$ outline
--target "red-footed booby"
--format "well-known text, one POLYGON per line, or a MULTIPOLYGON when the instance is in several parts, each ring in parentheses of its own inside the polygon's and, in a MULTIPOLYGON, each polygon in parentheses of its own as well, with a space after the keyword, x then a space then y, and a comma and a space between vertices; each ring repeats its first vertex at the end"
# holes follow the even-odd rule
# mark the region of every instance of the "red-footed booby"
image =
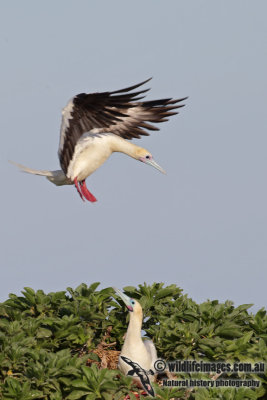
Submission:
POLYGON ((137 101, 144 98, 143 94, 150 89, 130 92, 148 82, 151 78, 136 85, 115 91, 89 94, 83 93, 77 95, 70 100, 62 112, 62 118, 58 153, 61 170, 52 171, 31 169, 19 164, 14 163, 25 172, 45 177, 57 186, 74 184, 81 198, 93 202, 97 200, 86 186, 85 179, 104 163, 113 152, 122 152, 135 159, 152 166, 164 173, 163 169, 155 162, 150 152, 128 141, 134 138, 138 138, 142 135, 149 136, 148 130, 160 130, 148 122, 157 123, 167 121, 169 117, 178 113, 175 109, 182 107, 185 104, 176 104, 183 101, 187 97, 176 100, 169 98, 151 101, 137 101))
MULTIPOLYGON (((125 339, 119 358, 118 367, 123 374, 131 376, 137 364, 144 370, 145 370, 151 382, 155 381, 155 370, 154 365, 157 358, 157 352, 152 340, 143 340, 141 334, 143 315, 142 308, 139 302, 135 299, 130 298, 118 289, 114 287, 113 288, 118 296, 122 299, 130 313, 130 319, 125 339)), ((136 373, 133 377, 136 383, 142 386, 144 386, 140 379, 136 377, 136 373)))

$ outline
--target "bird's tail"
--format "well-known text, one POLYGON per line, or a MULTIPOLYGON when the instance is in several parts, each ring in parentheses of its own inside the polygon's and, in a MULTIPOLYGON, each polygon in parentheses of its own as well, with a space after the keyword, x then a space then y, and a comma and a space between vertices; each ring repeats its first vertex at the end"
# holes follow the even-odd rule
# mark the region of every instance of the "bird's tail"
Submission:
POLYGON ((73 184, 69 178, 68 179, 62 170, 49 171, 47 170, 38 170, 29 168, 25 166, 12 161, 8 161, 18 167, 22 171, 27 173, 41 176, 45 176, 48 180, 58 186, 64 185, 73 184))

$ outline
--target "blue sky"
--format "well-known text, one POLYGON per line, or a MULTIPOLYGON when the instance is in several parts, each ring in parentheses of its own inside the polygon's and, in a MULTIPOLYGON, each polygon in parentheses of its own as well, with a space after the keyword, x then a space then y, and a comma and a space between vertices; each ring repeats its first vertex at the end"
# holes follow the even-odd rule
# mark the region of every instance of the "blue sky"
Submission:
POLYGON ((28 0, 3 2, 0 13, 1 85, 0 102, 2 113, 0 123, 2 143, 1 150, 2 191, 1 200, 1 264, 0 301, 5 300, 10 292, 19 293, 24 286, 51 291, 62 290, 69 286, 100 281, 103 287, 114 285, 118 287, 156 282, 175 283, 198 302, 208 299, 233 300, 235 304, 254 303, 256 309, 266 305, 267 221, 266 157, 267 95, 267 6, 265 1, 252 2, 244 0, 217 2, 210 0, 157 2, 153 0, 129 2, 125 1, 53 1, 39 2, 28 0), (152 77, 148 99, 190 96, 181 113, 160 126, 161 130, 134 142, 148 149, 167 172, 166 176, 121 154, 115 154, 95 173, 87 179, 87 186, 98 199, 96 204, 82 203, 73 187, 56 187, 43 178, 23 174, 7 162, 11 159, 33 168, 58 169, 57 150, 62 109, 70 98, 77 93, 119 89, 152 77))

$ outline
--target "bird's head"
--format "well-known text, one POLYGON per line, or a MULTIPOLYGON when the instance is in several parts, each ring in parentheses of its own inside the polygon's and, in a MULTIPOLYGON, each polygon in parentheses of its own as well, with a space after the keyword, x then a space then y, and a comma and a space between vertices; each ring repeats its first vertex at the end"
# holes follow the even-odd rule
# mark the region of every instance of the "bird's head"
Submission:
POLYGON ((141 147, 138 147, 136 151, 136 159, 157 169, 161 172, 165 174, 167 174, 166 173, 162 167, 155 162, 151 153, 145 149, 141 147))
POLYGON ((134 299, 131 298, 118 289, 114 287, 113 288, 113 289, 120 298, 122 299, 126 306, 129 311, 138 314, 142 313, 142 308, 138 301, 134 299))

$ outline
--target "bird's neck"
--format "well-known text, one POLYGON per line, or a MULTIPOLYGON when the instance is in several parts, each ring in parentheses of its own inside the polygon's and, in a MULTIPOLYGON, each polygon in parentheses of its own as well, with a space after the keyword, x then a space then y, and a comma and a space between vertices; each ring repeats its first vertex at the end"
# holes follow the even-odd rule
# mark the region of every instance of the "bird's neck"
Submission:
POLYGON ((125 342, 128 341, 128 340, 132 342, 132 341, 136 342, 143 339, 141 339, 142 318, 143 316, 141 315, 143 314, 131 312, 133 313, 130 313, 130 320, 126 335, 125 342))
POLYGON ((141 148, 133 143, 130 142, 118 136, 114 135, 113 134, 111 146, 112 152, 121 152, 127 154, 127 155, 136 159, 138 159, 138 152, 141 148))

